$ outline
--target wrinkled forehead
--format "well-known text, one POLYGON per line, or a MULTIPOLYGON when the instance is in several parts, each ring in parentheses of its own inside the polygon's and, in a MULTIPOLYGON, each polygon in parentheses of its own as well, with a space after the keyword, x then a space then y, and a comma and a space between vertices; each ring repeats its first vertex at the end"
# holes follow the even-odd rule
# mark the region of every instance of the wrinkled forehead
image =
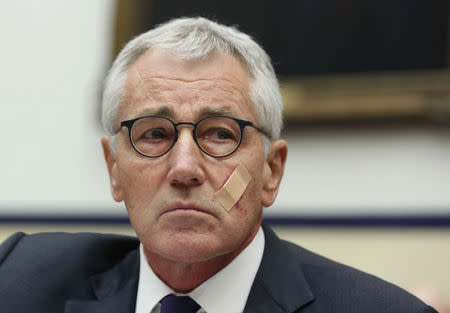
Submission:
POLYGON ((192 110, 204 110, 204 106, 217 107, 229 106, 228 110, 235 111, 236 114, 243 114, 248 117, 254 114, 253 106, 250 95, 251 76, 241 62, 232 55, 216 53, 207 58, 196 61, 190 61, 184 60, 162 49, 152 49, 138 58, 127 71, 123 99, 119 112, 125 118, 134 117, 143 111, 147 111, 159 106, 172 106, 174 111, 188 107, 192 110))

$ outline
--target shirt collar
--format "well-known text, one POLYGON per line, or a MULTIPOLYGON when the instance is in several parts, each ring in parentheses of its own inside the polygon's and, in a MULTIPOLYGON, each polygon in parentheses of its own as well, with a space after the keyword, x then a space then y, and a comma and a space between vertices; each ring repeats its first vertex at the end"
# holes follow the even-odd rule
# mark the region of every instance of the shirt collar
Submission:
MULTIPOLYGON (((264 249, 265 238, 261 226, 256 235, 250 244, 230 263, 224 268, 188 294, 186 294, 192 298, 208 313, 218 313, 239 312, 243 311, 252 285, 261 261, 264 249)), ((177 294, 168 286, 157 277, 149 265, 146 258, 141 243, 140 248, 140 270, 136 306, 136 313, 148 313, 155 307, 164 296, 172 293, 177 294)))

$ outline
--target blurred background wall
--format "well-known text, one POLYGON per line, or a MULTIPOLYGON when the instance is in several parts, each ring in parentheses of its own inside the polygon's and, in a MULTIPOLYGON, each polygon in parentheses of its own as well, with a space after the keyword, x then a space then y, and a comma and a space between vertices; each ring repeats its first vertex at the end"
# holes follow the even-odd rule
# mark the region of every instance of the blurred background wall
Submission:
MULTIPOLYGON (((283 225, 277 228, 279 234, 320 253, 378 275, 403 286, 428 282, 446 291, 450 290, 450 131, 448 120, 450 109, 449 92, 448 41, 432 45, 444 49, 445 60, 411 69, 373 66, 366 71, 355 69, 344 71, 338 67, 328 73, 325 66, 314 73, 291 73, 276 60, 286 102, 286 129, 283 136, 289 142, 289 152, 286 172, 276 204, 265 212, 267 217, 283 225)), ((128 225, 123 224, 126 215, 123 205, 112 202, 100 144, 102 133, 99 121, 101 85, 114 53, 121 44, 119 39, 132 31, 143 15, 131 12, 133 5, 124 5, 125 1, 97 0, 59 1, 55 0, 27 1, 0 0, 0 104, 1 108, 0 121, 0 240, 18 230, 33 232, 46 230, 93 231, 132 233, 128 225), (131 26, 120 26, 127 17, 133 22, 131 26)), ((351 50, 348 43, 334 40, 335 49, 343 54, 351 50)), ((280 25, 267 22, 266 33, 282 29, 280 25)), ((432 42, 442 39, 442 34, 432 38, 432 42)), ((283 21, 283 15, 271 21, 283 21)), ((448 36, 448 24, 443 36, 448 36)), ((332 2, 322 1, 324 7, 332 2)))

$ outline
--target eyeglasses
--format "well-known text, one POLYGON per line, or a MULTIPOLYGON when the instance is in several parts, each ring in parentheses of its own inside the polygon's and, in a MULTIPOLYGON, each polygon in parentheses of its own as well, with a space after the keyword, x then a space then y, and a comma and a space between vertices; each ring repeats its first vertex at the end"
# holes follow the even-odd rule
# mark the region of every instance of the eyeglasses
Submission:
POLYGON ((227 157, 237 150, 241 143, 244 129, 247 126, 253 127, 266 136, 271 138, 265 131, 259 128, 251 122, 226 116, 210 116, 202 118, 197 123, 185 122, 176 123, 167 117, 161 116, 144 116, 139 118, 123 121, 120 123, 121 128, 125 126, 128 128, 130 141, 134 149, 141 155, 152 158, 159 157, 169 152, 176 142, 178 138, 179 132, 177 127, 180 125, 189 125, 193 126, 193 137, 195 142, 204 153, 210 156, 218 158, 227 157))

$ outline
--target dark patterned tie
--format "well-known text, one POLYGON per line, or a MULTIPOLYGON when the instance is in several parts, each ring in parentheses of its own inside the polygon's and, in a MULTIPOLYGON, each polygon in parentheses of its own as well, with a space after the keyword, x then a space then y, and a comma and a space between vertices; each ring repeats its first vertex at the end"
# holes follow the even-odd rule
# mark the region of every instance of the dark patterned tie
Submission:
POLYGON ((201 307, 191 298, 187 296, 182 296, 168 295, 161 300, 161 313, 196 313, 201 307))

